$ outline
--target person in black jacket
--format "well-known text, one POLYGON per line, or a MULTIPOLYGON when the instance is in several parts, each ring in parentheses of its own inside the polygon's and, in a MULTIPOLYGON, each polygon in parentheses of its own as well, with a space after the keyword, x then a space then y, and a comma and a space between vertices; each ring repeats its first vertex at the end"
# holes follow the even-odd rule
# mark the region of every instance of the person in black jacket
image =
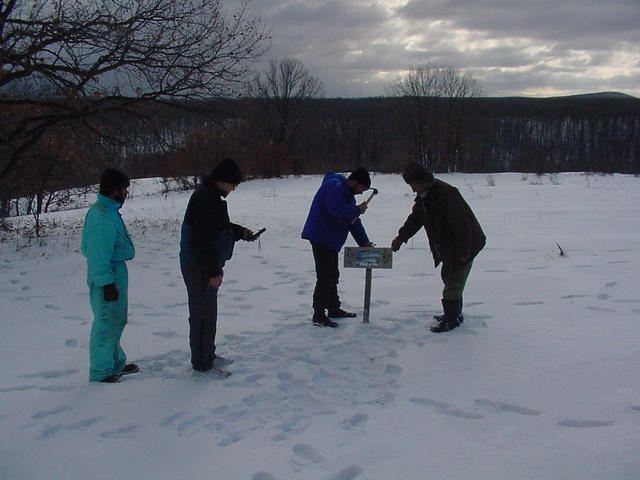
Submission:
POLYGON ((194 192, 189 201, 182 225, 180 247, 180 265, 188 296, 191 360, 193 369, 200 372, 212 371, 222 377, 229 374, 221 368, 233 362, 216 355, 215 339, 217 326, 217 294, 223 280, 223 269, 225 262, 231 258, 236 240, 254 241, 256 237, 249 229, 231 222, 228 215, 227 204, 223 199, 236 188, 243 178, 236 163, 231 159, 225 159, 214 168, 210 176, 204 177, 203 182, 194 192))
POLYGON ((486 237, 477 219, 457 188, 437 179, 421 163, 413 162, 404 169, 403 178, 416 195, 415 202, 412 211, 399 231, 397 236, 392 242, 392 249, 396 251, 423 227, 426 231, 435 266, 442 263, 441 276, 444 286, 442 297, 444 315, 433 317, 439 322, 430 329, 437 333, 449 331, 457 327, 463 319, 462 315, 463 291, 475 257, 485 247, 486 237))

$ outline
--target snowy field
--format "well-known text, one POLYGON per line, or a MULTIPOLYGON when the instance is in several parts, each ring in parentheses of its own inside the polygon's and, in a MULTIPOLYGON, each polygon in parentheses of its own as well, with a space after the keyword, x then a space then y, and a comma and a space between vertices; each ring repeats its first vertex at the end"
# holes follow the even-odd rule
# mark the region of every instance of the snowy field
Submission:
MULTIPOLYGON (((37 244, 15 235, 0 244, 0 478, 4 480, 193 479, 246 480, 557 479, 637 480, 640 476, 640 177, 572 174, 525 178, 516 173, 492 176, 455 174, 438 177, 457 186, 474 210, 487 235, 487 247, 476 259, 465 294, 464 326, 444 335, 428 332, 433 314, 440 313, 441 281, 430 257, 423 231, 394 255, 394 270, 374 270, 370 325, 361 323, 365 270, 341 268, 340 292, 345 308, 357 310, 359 318, 343 320, 336 330, 314 327, 310 320, 314 272, 310 245, 299 237, 319 176, 244 182, 228 199, 231 219, 252 229, 267 226, 261 244, 238 242, 219 295, 218 353, 234 359, 231 378, 216 381, 193 373, 189 364, 186 294, 178 266, 178 230, 190 192, 162 194, 156 180, 137 181, 122 211, 138 252, 130 263, 130 317, 121 342, 131 361, 139 364, 142 371, 115 384, 88 383, 88 340, 91 323, 84 258, 78 253, 79 227, 87 208, 44 216, 59 232, 37 244)), ((362 219, 377 246, 388 246, 411 208, 413 196, 399 175, 375 175, 372 184, 381 190, 362 219)))

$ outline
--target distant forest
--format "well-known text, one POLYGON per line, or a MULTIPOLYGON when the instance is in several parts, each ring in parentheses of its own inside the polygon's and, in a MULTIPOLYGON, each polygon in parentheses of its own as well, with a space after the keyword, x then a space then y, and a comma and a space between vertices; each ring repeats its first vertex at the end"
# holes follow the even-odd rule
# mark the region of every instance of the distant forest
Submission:
POLYGON ((434 171, 480 173, 514 171, 537 173, 576 171, 640 173, 640 99, 617 94, 536 99, 530 98, 471 98, 467 99, 419 98, 312 99, 290 102, 284 115, 277 100, 239 99, 175 106, 157 106, 153 115, 156 135, 150 134, 143 123, 127 125, 126 148, 118 150, 119 158, 111 158, 135 177, 199 175, 208 172, 217 161, 228 156, 237 158, 250 176, 267 177, 295 174, 323 173, 328 170, 347 171, 361 165, 378 172, 399 172, 409 160, 421 161, 434 171))
POLYGON ((237 160, 247 178, 323 173, 327 171, 347 172, 361 165, 375 172, 400 172, 410 160, 421 161, 435 172, 453 172, 484 173, 514 171, 540 174, 567 171, 640 174, 640 99, 619 94, 600 94, 581 96, 537 99, 527 98, 478 98, 404 97, 309 99, 248 98, 182 103, 145 103, 124 112, 106 114, 91 123, 70 122, 53 129, 32 148, 22 163, 18 163, 0 191, 0 217, 29 213, 37 214, 62 206, 66 200, 57 193, 66 188, 81 187, 97 183, 102 170, 108 166, 122 169, 132 178, 159 177, 178 180, 181 188, 191 188, 223 158, 232 157, 237 160), (29 199, 26 208, 17 198, 29 199))

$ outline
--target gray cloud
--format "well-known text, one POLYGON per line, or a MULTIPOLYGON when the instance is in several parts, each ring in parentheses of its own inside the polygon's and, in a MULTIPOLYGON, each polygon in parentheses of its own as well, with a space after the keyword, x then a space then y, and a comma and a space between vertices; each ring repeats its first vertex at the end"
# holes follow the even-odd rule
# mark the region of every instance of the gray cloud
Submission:
MULTIPOLYGON (((269 58, 297 57, 323 82, 327 96, 358 96, 383 95, 385 84, 411 66, 429 62, 459 67, 472 74, 479 81, 486 95, 517 95, 544 96, 614 90, 640 96, 640 0, 564 0, 276 0, 250 0, 248 8, 249 13, 260 17, 272 30, 272 48, 268 54, 269 58)), ((226 5, 232 9, 241 0, 227 0, 226 5)))

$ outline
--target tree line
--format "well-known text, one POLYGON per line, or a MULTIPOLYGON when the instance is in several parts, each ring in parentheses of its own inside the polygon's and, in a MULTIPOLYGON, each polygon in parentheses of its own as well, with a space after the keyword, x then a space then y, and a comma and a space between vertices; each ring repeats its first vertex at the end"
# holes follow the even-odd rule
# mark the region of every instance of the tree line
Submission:
MULTIPOLYGON (((235 157, 249 177, 270 177, 352 170, 361 165, 378 172, 399 172, 409 160, 421 160, 436 172, 458 172, 479 173, 513 171, 536 173, 572 171, 614 172, 640 174, 640 100, 630 97, 608 97, 603 95, 544 99, 510 98, 427 98, 429 116, 437 118, 429 135, 441 140, 437 145, 416 135, 416 119, 409 114, 416 99, 409 97, 388 97, 351 99, 329 98, 289 99, 285 119, 276 99, 260 98, 222 99, 170 104, 159 102, 140 107, 138 114, 122 116, 115 111, 103 118, 102 135, 79 134, 72 126, 62 126, 49 132, 42 140, 42 150, 36 149, 22 169, 14 173, 7 201, 19 197, 33 197, 33 207, 56 203, 55 192, 62 188, 85 186, 96 183, 105 165, 117 166, 133 177, 189 178, 184 188, 193 188, 199 176, 208 173, 223 157, 235 157), (454 120, 449 119, 452 101, 463 114, 454 120)), ((21 212, 7 211, 5 216, 21 212)))

